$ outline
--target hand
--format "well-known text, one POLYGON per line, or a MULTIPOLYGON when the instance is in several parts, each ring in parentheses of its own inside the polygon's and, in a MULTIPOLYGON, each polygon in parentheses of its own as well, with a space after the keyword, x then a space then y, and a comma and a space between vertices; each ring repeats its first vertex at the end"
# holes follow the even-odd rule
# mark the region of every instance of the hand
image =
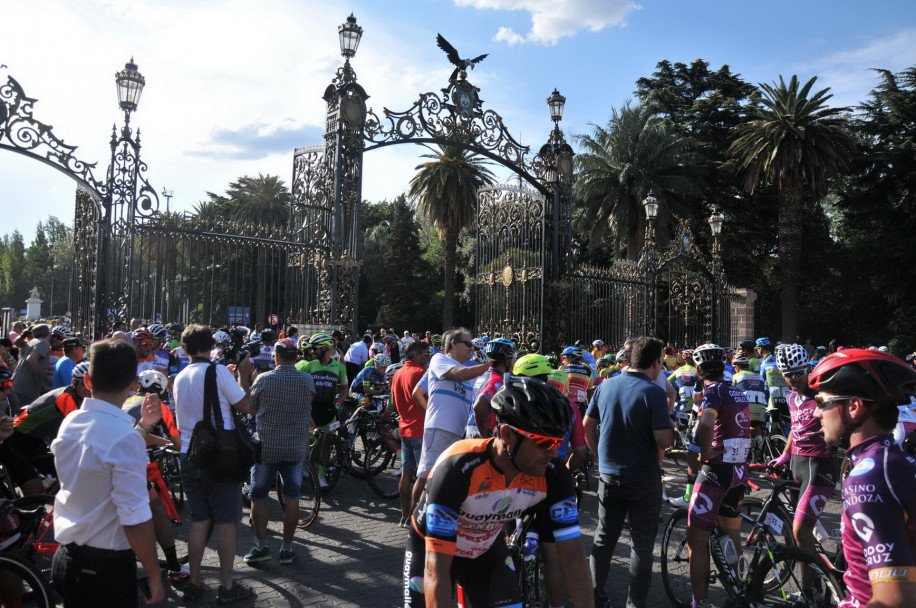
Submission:
POLYGON ((165 595, 161 577, 154 576, 149 578, 150 599, 143 598, 147 605, 157 603, 163 600, 165 595))
POLYGON ((768 462, 767 466, 770 468, 775 468, 783 466, 788 463, 790 459, 790 455, 784 452, 778 457, 768 462))
POLYGON ((158 395, 150 393, 145 396, 141 408, 140 424, 146 429, 150 429, 158 422, 162 419, 161 406, 162 405, 158 395))
POLYGON ((247 378, 250 378, 253 368, 247 351, 242 358, 241 358, 236 366, 236 370, 238 371, 239 375, 243 375, 247 378))

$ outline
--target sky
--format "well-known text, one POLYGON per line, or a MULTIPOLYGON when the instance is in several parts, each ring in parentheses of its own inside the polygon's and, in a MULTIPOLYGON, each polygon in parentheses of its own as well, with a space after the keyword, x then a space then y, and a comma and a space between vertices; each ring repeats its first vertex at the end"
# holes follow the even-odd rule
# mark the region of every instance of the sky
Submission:
MULTIPOLYGON (((325 105, 321 97, 342 62, 336 28, 352 12, 365 32, 352 65, 373 109, 407 110, 422 93, 444 88, 452 67, 434 42, 439 32, 465 57, 489 54, 468 76, 488 109, 496 110, 515 139, 537 151, 552 128, 545 101, 555 87, 568 99, 561 127, 569 139, 609 120, 612 110, 633 99, 636 79, 652 75, 659 60, 686 63, 703 58, 714 70, 725 64, 750 83, 768 83, 797 74, 802 81, 818 76, 815 90, 830 87, 834 106, 855 106, 878 82, 870 67, 900 71, 916 64, 916 3, 911 0, 521 0, 351 0, 347 2, 293 0, 0 0, 4 24, 0 49, 0 86, 11 75, 36 102, 33 115, 76 150, 79 160, 98 163, 95 176, 102 177, 109 163, 111 126, 122 122, 113 75, 132 57, 147 83, 130 124, 139 127, 147 178, 157 192, 172 191, 171 210, 190 210, 210 192, 223 193, 231 182, 243 175, 273 174, 290 184, 294 148, 322 142, 325 105)), ((37 223, 52 215, 72 224, 75 184, 68 176, 23 155, 0 148, 0 236, 18 229, 29 243, 37 223)), ((371 201, 389 200, 406 191, 424 148, 413 144, 391 146, 365 154, 363 197, 371 201)))

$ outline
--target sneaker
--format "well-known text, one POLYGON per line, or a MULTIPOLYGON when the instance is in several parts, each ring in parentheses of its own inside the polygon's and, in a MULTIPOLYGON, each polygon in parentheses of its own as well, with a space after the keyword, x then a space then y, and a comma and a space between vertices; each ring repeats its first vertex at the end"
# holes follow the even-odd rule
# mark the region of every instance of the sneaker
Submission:
POLYGON ((696 601, 695 605, 696 607, 697 608, 716 608, 716 606, 708 601, 708 599, 701 599, 703 600, 696 601))
POLYGON ((255 594, 252 589, 239 583, 238 581, 233 581, 231 588, 227 589, 221 585, 218 589, 217 596, 217 604, 228 604, 243 600, 251 597, 255 594))
POLYGON ((249 553, 244 556, 244 560, 247 564, 265 562, 272 559, 270 548, 266 546, 261 547, 253 547, 249 553))
POLYGON ((400 518, 400 520, 398 526, 401 528, 407 528, 408 526, 408 520, 405 518, 400 518))
POLYGON ((278 560, 280 564, 291 564, 295 560, 296 556, 295 552, 292 548, 286 549, 281 548, 279 552, 279 558, 278 560))
POLYGON ((187 579, 182 590, 183 598, 188 601, 196 601, 200 599, 203 593, 207 591, 207 587, 202 583, 200 585, 196 585, 187 579))
POLYGON ((667 500, 669 504, 676 508, 684 508, 688 507, 688 503, 684 499, 683 497, 671 498, 669 497, 667 500))
POLYGON ((167 576, 170 583, 177 590, 182 590, 188 582, 190 578, 189 567, 185 565, 178 571, 168 571, 167 576))

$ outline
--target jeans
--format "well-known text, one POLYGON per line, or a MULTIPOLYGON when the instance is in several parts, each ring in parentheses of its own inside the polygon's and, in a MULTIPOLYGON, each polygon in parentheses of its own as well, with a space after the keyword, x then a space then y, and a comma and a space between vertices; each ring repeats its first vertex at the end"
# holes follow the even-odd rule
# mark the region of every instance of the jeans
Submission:
POLYGON ((598 492, 599 503, 598 524, 589 561, 593 581, 596 606, 604 606, 607 601, 607 595, 604 588, 608 577, 610 563, 626 517, 629 516, 631 547, 627 608, 645 608, 651 582, 653 551, 658 528, 662 501, 661 495, 662 485, 660 477, 629 479, 601 475, 598 492))

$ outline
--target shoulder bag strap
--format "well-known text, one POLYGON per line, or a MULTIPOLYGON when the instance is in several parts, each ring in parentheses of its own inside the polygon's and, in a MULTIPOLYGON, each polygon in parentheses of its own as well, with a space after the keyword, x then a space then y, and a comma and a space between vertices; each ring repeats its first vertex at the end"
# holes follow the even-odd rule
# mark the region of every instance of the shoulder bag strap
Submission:
POLYGON ((218 430, 224 428, 222 415, 218 397, 216 377, 216 365, 211 363, 208 368, 205 375, 203 413, 205 421, 210 422, 210 413, 212 409, 214 425, 218 430))

